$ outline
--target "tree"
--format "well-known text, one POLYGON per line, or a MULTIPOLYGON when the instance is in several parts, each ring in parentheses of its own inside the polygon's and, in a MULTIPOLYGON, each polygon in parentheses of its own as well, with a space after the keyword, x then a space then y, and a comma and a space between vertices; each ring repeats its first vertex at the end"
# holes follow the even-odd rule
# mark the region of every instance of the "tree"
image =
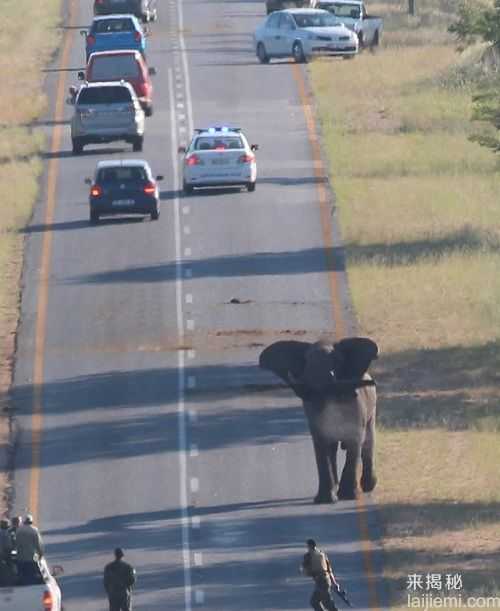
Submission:
POLYGON ((472 120, 485 122, 497 130, 497 134, 493 130, 489 133, 474 134, 470 138, 470 140, 491 149, 495 153, 500 152, 500 137, 499 133, 500 127, 500 103, 498 93, 498 82, 496 86, 492 85, 485 91, 478 94, 473 97, 474 107, 472 116, 472 120))
POLYGON ((500 46, 500 0, 494 0, 494 3, 483 0, 461 0, 458 7, 458 19, 449 27, 449 31, 455 35, 461 44, 466 46, 475 42, 480 39, 495 46, 500 46))

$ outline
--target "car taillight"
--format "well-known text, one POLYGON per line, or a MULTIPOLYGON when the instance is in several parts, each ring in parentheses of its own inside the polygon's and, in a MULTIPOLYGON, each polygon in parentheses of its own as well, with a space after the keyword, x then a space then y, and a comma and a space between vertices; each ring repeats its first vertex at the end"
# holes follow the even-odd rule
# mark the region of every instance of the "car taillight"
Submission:
POLYGON ((141 42, 142 38, 142 36, 140 32, 136 31, 134 35, 135 41, 137 42, 141 42))
POLYGON ((103 192, 101 187, 98 185, 93 185, 90 190, 90 195, 93 197, 99 197, 101 196, 103 192))
POLYGON ((155 193, 156 189, 156 185, 153 183, 150 182, 145 185, 143 190, 145 194, 149 195, 153 195, 155 193))
POLYGON ((191 166, 203 164, 199 156, 195 154, 192 154, 187 157, 185 161, 186 165, 191 166))
POLYGON ((94 45, 96 41, 95 37, 91 34, 89 34, 86 40, 87 46, 92 46, 94 45))
POLYGON ((250 163, 254 161, 255 160, 255 156, 251 154, 244 154, 240 156, 238 160, 239 163, 250 163))
POLYGON ((52 611, 54 607, 54 600, 51 592, 47 590, 45 590, 43 594, 42 602, 44 611, 52 611))

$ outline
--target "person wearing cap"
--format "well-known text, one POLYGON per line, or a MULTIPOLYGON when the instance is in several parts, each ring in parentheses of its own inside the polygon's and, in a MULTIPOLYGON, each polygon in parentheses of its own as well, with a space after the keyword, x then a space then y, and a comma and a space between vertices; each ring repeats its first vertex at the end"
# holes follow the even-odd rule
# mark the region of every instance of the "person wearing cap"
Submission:
POLYGON ((131 599, 132 589, 135 583, 135 571, 132 566, 123 560, 124 554, 122 548, 116 548, 114 551, 115 560, 106 565, 104 572, 104 587, 108 596, 110 611, 131 611, 132 607, 131 599))
POLYGON ((338 611, 330 595, 331 585, 338 586, 329 560, 327 554, 320 550, 313 539, 308 539, 306 543, 308 550, 304 556, 301 568, 303 573, 313 578, 315 586, 310 602, 311 607, 316 611, 338 611))
POLYGON ((33 516, 29 514, 24 517, 24 523, 16 530, 16 535, 17 566, 20 575, 25 582, 29 583, 36 573, 36 564, 43 555, 43 545, 41 536, 38 529, 33 524, 33 516))
POLYGON ((13 547, 12 540, 9 531, 9 521, 6 519, 0 519, 0 561, 9 562, 11 558, 11 554, 13 547))

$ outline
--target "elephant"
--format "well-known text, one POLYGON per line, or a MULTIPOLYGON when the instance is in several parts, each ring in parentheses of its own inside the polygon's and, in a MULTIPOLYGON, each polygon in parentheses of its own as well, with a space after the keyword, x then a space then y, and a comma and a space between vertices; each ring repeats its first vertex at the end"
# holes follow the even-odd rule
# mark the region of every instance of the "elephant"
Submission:
POLYGON ((363 462, 360 483, 363 492, 370 492, 376 487, 376 478, 374 463, 376 406, 376 383, 367 372, 371 362, 378 357, 378 345, 369 338, 350 337, 333 344, 323 340, 312 343, 300 341, 278 341, 270 345, 260 353, 259 366, 274 373, 288 385, 302 401, 313 443, 319 479, 318 491, 314 499, 314 503, 332 503, 338 500, 357 499, 359 491, 357 482, 359 461, 363 462), (337 455, 339 444, 346 452, 345 464, 339 482, 337 468, 337 455))

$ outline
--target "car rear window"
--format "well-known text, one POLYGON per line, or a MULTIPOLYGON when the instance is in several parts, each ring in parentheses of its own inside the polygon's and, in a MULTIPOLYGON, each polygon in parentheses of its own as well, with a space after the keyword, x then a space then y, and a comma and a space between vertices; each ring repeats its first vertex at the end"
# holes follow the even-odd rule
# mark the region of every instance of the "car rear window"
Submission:
POLYGON ((360 6, 353 4, 347 4, 331 2, 320 2, 317 8, 327 10, 334 14, 338 17, 344 17, 356 19, 359 19, 361 15, 360 6))
POLYGON ((244 147, 241 137, 237 136, 223 137, 219 136, 215 137, 207 137, 203 136, 197 138, 194 144, 195 150, 215 150, 238 149, 243 149, 244 147))
POLYGON ((129 18, 114 18, 112 19, 105 19, 94 21, 92 28, 92 33, 96 34, 120 32, 126 32, 135 31, 134 22, 129 18))
POLYGON ((125 167, 119 167, 103 168, 99 170, 97 178, 98 182, 128 182, 143 181, 147 180, 147 173, 143 166, 133 166, 131 167, 127 166, 125 167))
POLYGON ((133 55, 116 55, 112 56, 103 56, 95 57, 92 61, 90 74, 92 81, 114 80, 124 78, 136 78, 140 75, 139 64, 133 55))
POLYGON ((78 97, 77 104, 103 104, 126 103, 130 103, 132 99, 131 93, 127 87, 121 86, 108 86, 104 87, 88 87, 83 89, 78 97))

